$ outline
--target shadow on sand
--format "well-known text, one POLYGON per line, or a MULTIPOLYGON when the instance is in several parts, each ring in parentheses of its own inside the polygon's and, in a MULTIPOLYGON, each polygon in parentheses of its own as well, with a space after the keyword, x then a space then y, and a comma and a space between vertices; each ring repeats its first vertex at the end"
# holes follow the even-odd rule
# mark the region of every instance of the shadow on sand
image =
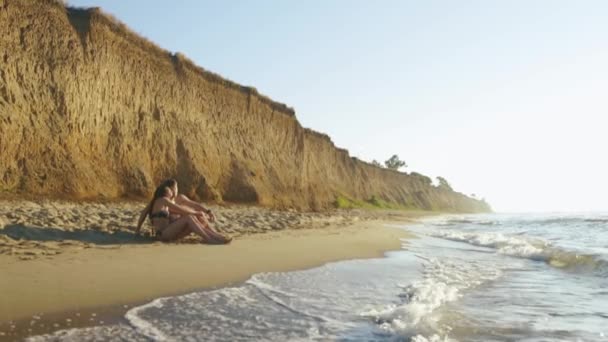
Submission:
POLYGON ((0 235, 5 235, 13 239, 21 239, 46 242, 51 241, 73 240, 88 243, 101 245, 122 244, 142 244, 155 242, 156 240, 150 237, 141 236, 130 232, 118 231, 110 233, 93 230, 86 230, 66 231, 55 228, 46 228, 32 227, 16 224, 4 226, 4 229, 0 229, 0 235))

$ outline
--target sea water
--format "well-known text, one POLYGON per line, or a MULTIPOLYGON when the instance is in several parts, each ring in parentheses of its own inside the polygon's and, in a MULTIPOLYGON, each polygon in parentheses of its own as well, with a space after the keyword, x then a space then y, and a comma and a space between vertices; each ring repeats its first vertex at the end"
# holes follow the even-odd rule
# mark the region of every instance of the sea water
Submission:
POLYGON ((256 274, 241 285, 171 297, 161 298, 127 311, 123 323, 57 331, 53 334, 31 337, 29 341, 247 341, 251 340, 280 341, 338 340, 347 341, 608 341, 608 214, 521 214, 515 215, 489 214, 485 215, 440 216, 406 227, 419 237, 405 242, 402 250, 388 253, 385 258, 337 262, 304 271, 256 274))

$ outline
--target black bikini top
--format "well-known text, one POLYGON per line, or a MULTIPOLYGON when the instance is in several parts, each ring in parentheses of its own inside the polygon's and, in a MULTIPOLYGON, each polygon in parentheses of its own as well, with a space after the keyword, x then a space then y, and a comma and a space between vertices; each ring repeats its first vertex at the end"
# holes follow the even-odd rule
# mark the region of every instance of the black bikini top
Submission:
POLYGON ((149 216, 150 219, 159 218, 169 218, 170 215, 168 211, 160 210, 162 211, 154 212, 156 213, 151 213, 149 216))

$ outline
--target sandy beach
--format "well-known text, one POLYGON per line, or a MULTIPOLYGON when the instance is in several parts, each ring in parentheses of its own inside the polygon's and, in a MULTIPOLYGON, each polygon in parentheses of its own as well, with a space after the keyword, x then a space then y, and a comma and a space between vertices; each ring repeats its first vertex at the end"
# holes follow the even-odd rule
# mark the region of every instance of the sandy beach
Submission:
POLYGON ((333 261, 357 258, 381 257, 385 251, 398 249, 408 234, 404 230, 387 226, 386 222, 405 222, 423 214, 419 212, 363 211, 354 210, 317 213, 278 211, 253 207, 213 207, 218 219, 217 229, 236 238, 230 246, 213 246, 200 244, 194 236, 180 243, 163 244, 146 235, 136 236, 133 232, 138 212, 145 204, 136 202, 104 203, 80 203, 60 201, 31 201, 7 200, 0 203, 0 275, 0 289, 5 295, 0 297, 0 337, 20 336, 87 324, 98 323, 102 319, 87 315, 87 320, 80 319, 82 313, 111 308, 117 315, 123 305, 142 303, 157 297, 185 293, 200 289, 224 286, 241 282, 256 273, 309 268, 333 261))

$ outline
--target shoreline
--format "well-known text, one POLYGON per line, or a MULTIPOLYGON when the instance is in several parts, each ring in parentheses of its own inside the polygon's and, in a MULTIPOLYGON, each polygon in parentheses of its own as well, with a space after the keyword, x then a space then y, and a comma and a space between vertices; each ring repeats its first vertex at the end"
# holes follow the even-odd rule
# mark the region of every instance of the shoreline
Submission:
MULTIPOLYGON (((413 237, 404 229, 385 226, 397 219, 359 222, 347 225, 335 225, 306 229, 288 229, 260 234, 249 234, 241 236, 228 246, 213 246, 197 244, 154 244, 108 246, 104 248, 93 248, 26 261, 0 254, 0 273, 8 275, 0 284, 0 291, 8 295, 0 297, 0 337, 17 338, 48 333, 63 329, 105 324, 123 321, 124 313, 133 306, 144 304, 158 297, 172 296, 240 284, 256 273, 293 271, 317 267, 327 263, 345 260, 383 257, 387 251, 401 249, 402 240, 413 237)), ((409 223, 405 219, 397 221, 402 225, 409 223)))

